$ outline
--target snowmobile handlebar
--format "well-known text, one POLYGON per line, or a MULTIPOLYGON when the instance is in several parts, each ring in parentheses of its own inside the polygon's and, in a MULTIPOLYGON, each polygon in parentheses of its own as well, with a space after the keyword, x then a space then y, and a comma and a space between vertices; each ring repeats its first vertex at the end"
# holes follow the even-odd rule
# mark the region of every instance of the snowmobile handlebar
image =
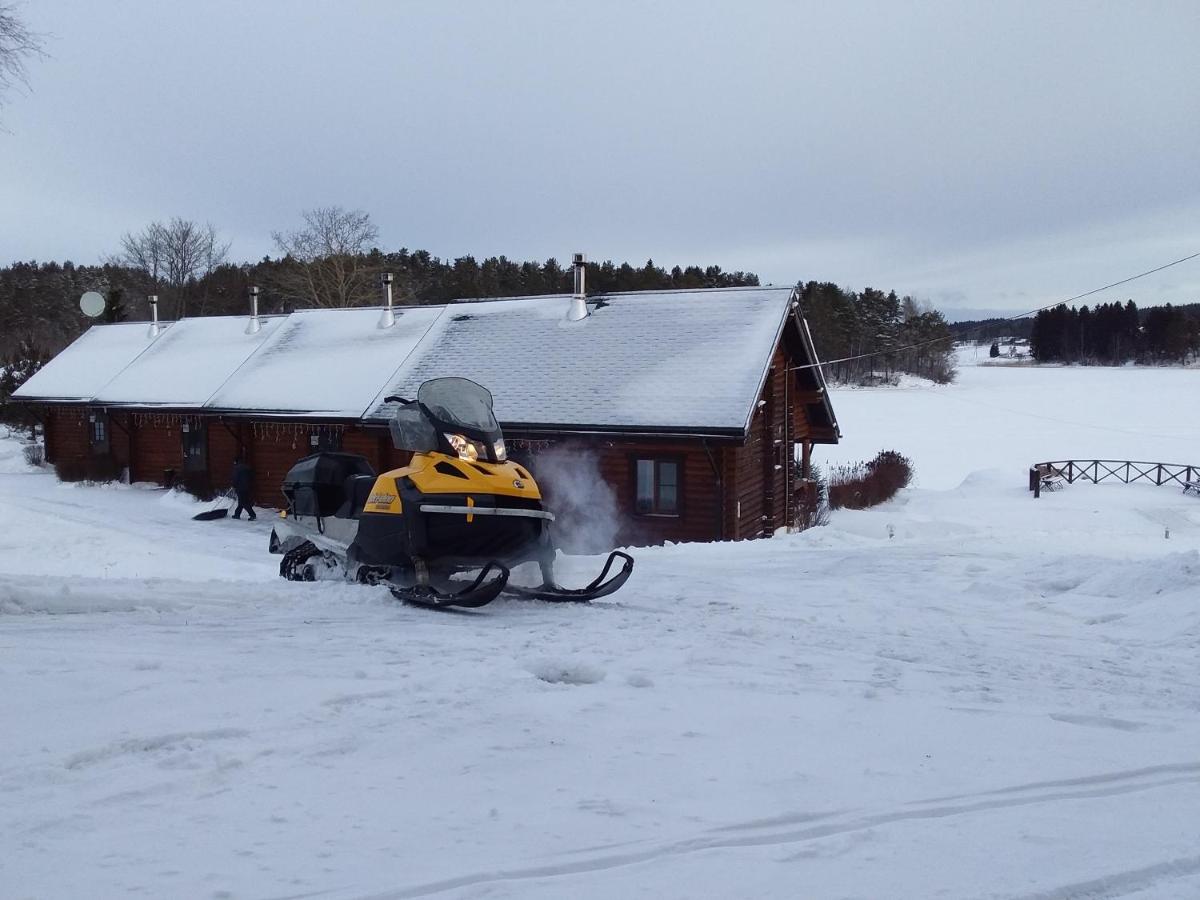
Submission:
POLYGON ((397 402, 403 405, 411 404, 414 401, 395 395, 394 395, 384 397, 384 402, 397 402))

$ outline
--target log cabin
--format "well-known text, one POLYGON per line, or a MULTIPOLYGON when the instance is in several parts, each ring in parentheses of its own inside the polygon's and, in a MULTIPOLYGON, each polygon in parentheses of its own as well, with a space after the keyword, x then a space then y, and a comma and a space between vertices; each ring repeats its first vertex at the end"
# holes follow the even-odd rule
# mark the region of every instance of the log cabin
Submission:
POLYGON ((387 426, 393 407, 384 397, 413 395, 426 379, 451 375, 469 377, 491 390, 511 454, 540 478, 549 504, 570 502, 571 482, 600 481, 619 521, 610 540, 619 545, 760 538, 797 525, 799 508, 811 491, 809 459, 814 444, 836 443, 841 434, 795 289, 763 287, 660 291, 585 296, 579 283, 574 294, 456 302, 447 305, 301 310, 280 316, 229 316, 94 325, 13 394, 43 424, 47 459, 63 477, 185 484, 198 495, 227 488, 235 457, 254 468, 257 505, 280 506, 282 477, 297 460, 317 450, 336 449, 365 455, 378 472, 404 464, 408 455, 392 447, 387 426), (560 466, 565 453, 574 471, 569 478, 548 479, 538 471, 560 466))

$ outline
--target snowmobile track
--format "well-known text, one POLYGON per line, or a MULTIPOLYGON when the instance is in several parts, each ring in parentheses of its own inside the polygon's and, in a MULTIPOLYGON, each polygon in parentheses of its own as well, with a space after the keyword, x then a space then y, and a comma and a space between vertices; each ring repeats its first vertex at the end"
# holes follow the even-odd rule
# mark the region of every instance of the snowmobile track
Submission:
MULTIPOLYGON (((710 835, 681 840, 641 850, 603 855, 580 861, 477 873, 392 891, 360 895, 355 900, 404 900, 485 885, 601 872, 672 857, 715 850, 786 845, 868 830, 900 822, 948 818, 1016 807, 1102 798, 1186 784, 1200 785, 1200 764, 1182 764, 1110 773, 1082 778, 1019 785, 973 795, 964 795, 961 799, 993 797, 972 802, 902 809, 838 821, 844 813, 800 814, 725 826, 711 831, 710 835), (774 831, 779 825, 827 820, 827 823, 794 830, 774 831), (1045 787, 1092 786, 1088 789, 1041 792, 1045 787), (1182 773, 1172 777, 1142 781, 1147 774, 1182 773), (1029 796, 997 796, 1033 791, 1029 796), (735 835, 730 832, 765 832, 735 835)), ((1086 900, 1120 896, 1112 891, 1128 878, 1127 894, 1158 880, 1200 873, 1200 857, 1189 857, 1044 892, 1018 896, 1012 900, 1086 900)), ((910 806, 937 805, 938 801, 914 801, 910 806)))
POLYGON ((1131 894, 1138 893, 1163 882, 1200 874, 1200 855, 1168 860, 1140 868, 1127 870, 1086 881, 1066 885, 1034 893, 1010 896, 1007 900, 1110 900, 1131 894))

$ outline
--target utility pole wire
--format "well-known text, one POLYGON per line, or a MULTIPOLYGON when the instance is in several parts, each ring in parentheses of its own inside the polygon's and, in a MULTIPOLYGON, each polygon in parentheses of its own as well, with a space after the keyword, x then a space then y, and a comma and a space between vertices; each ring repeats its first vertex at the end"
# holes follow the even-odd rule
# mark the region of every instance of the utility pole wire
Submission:
MULTIPOLYGON (((1066 299, 1054 302, 1040 308, 1000 319, 1000 321, 1012 321, 1034 315, 1042 311, 1048 310, 1139 279, 1200 257, 1200 250, 1189 255, 1138 274, 1085 292, 1066 299)), ((947 338, 935 338, 903 346, 793 367, 788 371, 797 371, 842 363, 892 353, 896 353, 943 341, 947 338)), ((988 326, 981 326, 966 334, 969 335, 981 331, 988 326)))

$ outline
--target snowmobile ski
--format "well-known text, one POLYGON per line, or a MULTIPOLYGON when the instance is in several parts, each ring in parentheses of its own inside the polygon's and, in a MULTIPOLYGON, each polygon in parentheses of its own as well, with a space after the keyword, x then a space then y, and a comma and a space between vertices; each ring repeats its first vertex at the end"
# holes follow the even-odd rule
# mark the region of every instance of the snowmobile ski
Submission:
POLYGON ((504 591, 509 577, 509 569, 498 562, 489 562, 479 573, 475 579, 459 590, 453 591, 440 590, 430 585, 401 586, 393 582, 386 582, 394 598, 409 604, 434 608, 480 608, 490 603, 504 591))
POLYGON ((634 561, 630 555, 620 551, 611 551, 600 574, 584 588, 576 589, 567 589, 552 583, 548 583, 536 588, 528 588, 515 585, 508 585, 502 590, 505 594, 523 599, 541 600, 551 602, 587 602, 610 594, 618 590, 629 577, 633 569, 634 561), (610 578, 606 577, 619 559, 623 561, 622 569, 610 578))

